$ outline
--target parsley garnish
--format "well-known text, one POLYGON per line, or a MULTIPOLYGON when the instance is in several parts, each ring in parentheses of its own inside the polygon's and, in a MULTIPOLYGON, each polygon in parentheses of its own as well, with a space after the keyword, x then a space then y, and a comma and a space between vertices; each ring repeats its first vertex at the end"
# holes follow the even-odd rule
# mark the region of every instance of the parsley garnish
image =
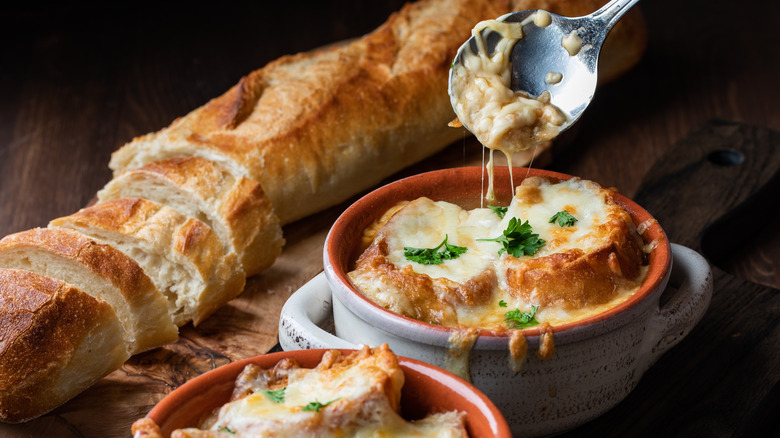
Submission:
POLYGON ((286 387, 276 390, 262 390, 261 392, 265 395, 275 403, 283 403, 284 399, 286 387))
POLYGON ((525 224, 513 217, 509 222, 507 228, 502 235, 491 239, 476 239, 482 241, 495 241, 504 245, 499 251, 499 255, 505 251, 517 258, 526 255, 533 255, 547 242, 543 239, 539 239, 539 235, 532 232, 531 227, 527 220, 525 224))
POLYGON ((512 325, 510 328, 517 328, 522 329, 540 324, 534 317, 539 306, 531 306, 531 310, 528 312, 521 312, 520 309, 515 309, 504 314, 506 322, 512 325))
POLYGON ((555 223, 557 219, 557 221, 559 226, 563 227, 568 226, 572 226, 576 223, 578 219, 565 211, 560 211, 554 215, 550 218, 549 223, 555 223))
POLYGON ((231 434, 235 434, 235 431, 226 426, 219 426, 217 431, 221 431, 226 432, 231 434))
POLYGON ((488 208, 489 208, 495 212, 499 217, 503 219, 509 207, 491 206, 489 204, 488 208))
POLYGON ((339 399, 335 399, 325 403, 321 403, 316 401, 308 403, 308 404, 301 409, 304 411, 311 411, 318 412, 321 408, 325 407, 338 400, 339 399))
POLYGON ((498 304, 500 308, 501 307, 507 307, 507 303, 503 300, 500 300, 498 304))
POLYGON ((445 260, 458 258, 459 256, 467 251, 466 247, 451 245, 447 243, 448 237, 446 234, 444 239, 436 248, 422 248, 404 247, 404 255, 408 260, 423 264, 441 264, 445 260))

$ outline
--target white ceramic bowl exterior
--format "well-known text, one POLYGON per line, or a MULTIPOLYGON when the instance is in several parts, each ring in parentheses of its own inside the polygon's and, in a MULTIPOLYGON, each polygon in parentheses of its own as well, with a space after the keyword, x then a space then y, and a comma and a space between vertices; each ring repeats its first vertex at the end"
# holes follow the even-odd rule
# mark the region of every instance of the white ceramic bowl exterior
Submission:
MULTIPOLYGON (((709 305, 712 289, 711 270, 705 259, 690 249, 672 244, 674 266, 671 273, 668 290, 672 294, 663 306, 659 306, 660 295, 667 289, 666 282, 639 305, 608 321, 555 335, 555 354, 550 360, 541 360, 535 354, 538 344, 538 336, 528 338, 529 349, 527 361, 520 372, 514 373, 510 368, 506 342, 477 344, 469 359, 472 382, 496 404, 507 419, 515 436, 544 436, 563 432, 597 417, 616 405, 636 386, 642 375, 663 353, 683 339, 701 318, 709 305)), ((349 308, 351 293, 337 292, 344 285, 328 281, 327 266, 325 274, 321 274, 293 295, 283 309, 280 324, 280 342, 285 350, 312 348, 354 348, 359 345, 378 345, 386 341, 397 354, 417 359, 441 367, 445 367, 446 342, 438 344, 415 341, 381 329, 382 321, 363 319, 349 308), (332 314, 336 329, 335 335, 320 327, 327 324, 332 314)))

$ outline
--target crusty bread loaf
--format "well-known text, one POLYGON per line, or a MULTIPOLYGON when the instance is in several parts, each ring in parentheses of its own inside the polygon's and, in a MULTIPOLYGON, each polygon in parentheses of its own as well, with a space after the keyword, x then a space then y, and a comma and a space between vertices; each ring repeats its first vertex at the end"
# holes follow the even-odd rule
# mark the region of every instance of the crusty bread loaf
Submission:
POLYGON ((236 252, 248 277, 254 275, 271 265, 279 254, 284 243, 281 227, 268 199, 257 182, 243 177, 235 177, 223 166, 203 158, 188 157, 170 159, 152 163, 120 174, 110 181, 98 194, 100 201, 125 197, 145 198, 168 206, 187 216, 199 219, 211 227, 225 244, 227 250, 236 252))
POLYGON ((225 253, 223 245, 211 228, 197 219, 185 217, 171 208, 145 199, 129 198, 120 198, 98 203, 69 216, 52 220, 50 226, 70 228, 90 237, 110 244, 135 260, 168 300, 170 315, 176 325, 180 326, 191 321, 196 325, 243 290, 246 276, 238 261, 235 253, 225 253))
MULTIPOLYGON (((323 209, 374 185, 398 170, 434 153, 465 134, 462 130, 447 127, 447 123, 455 118, 447 93, 448 69, 458 48, 470 35, 471 29, 478 21, 495 18, 513 9, 525 9, 543 5, 551 10, 559 10, 558 4, 566 5, 566 12, 575 10, 576 1, 558 0, 517 2, 476 0, 424 0, 406 6, 374 32, 349 44, 313 52, 283 57, 244 77, 233 88, 160 131, 136 138, 113 154, 110 164, 116 175, 127 169, 174 156, 201 156, 222 163, 237 174, 248 176, 260 183, 283 224, 323 209)), ((609 47, 604 49, 605 66, 621 72, 635 63, 632 46, 641 54, 645 42, 631 37, 611 62, 609 47)), ((581 1, 581 9, 591 12, 605 1, 581 1)), ((613 75, 608 71, 601 71, 604 78, 613 75)))
POLYGON ((178 332, 167 311, 167 302, 148 277, 134 261, 112 246, 95 241, 71 230, 55 228, 38 228, 6 236, 0 242, 0 267, 27 270, 46 276, 62 280, 90 294, 106 301, 114 308, 125 330, 125 339, 132 354, 160 346, 177 339, 178 332))
POLYGON ((124 170, 174 156, 201 156, 224 164, 235 173, 247 176, 259 182, 270 199, 281 222, 286 223, 326 208, 376 184, 389 175, 431 154, 464 135, 464 131, 446 126, 454 117, 447 95, 447 73, 455 53, 478 21, 499 16, 510 10, 508 1, 438 0, 408 4, 373 33, 347 44, 313 52, 283 57, 248 75, 226 93, 204 105, 160 132, 137 138, 114 153, 110 165, 117 175, 124 170))
POLYGON ((38 416, 53 409, 84 390, 101 378, 121 366, 130 356, 129 346, 123 340, 123 328, 112 307, 107 303, 63 282, 26 271, 0 269, 0 421, 15 423, 21 422, 38 416))

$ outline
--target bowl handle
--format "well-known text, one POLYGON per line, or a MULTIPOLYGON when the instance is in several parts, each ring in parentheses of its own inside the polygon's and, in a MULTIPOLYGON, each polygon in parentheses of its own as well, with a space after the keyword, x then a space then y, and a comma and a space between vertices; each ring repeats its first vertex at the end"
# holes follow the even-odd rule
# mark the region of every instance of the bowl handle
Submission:
POLYGON ((702 318, 710 303, 712 295, 713 278, 710 266, 704 257, 695 251, 684 246, 672 243, 673 265, 671 275, 665 291, 661 297, 662 303, 651 318, 645 338, 644 346, 645 350, 639 359, 645 362, 640 364, 642 372, 646 370, 663 354, 682 340, 702 318))
POLYGON ((300 288, 286 301, 281 313, 279 325, 279 341, 281 346, 285 351, 305 349, 327 348, 350 349, 361 348, 332 334, 322 327, 327 325, 332 319, 332 298, 331 291, 324 273, 320 273, 300 288))

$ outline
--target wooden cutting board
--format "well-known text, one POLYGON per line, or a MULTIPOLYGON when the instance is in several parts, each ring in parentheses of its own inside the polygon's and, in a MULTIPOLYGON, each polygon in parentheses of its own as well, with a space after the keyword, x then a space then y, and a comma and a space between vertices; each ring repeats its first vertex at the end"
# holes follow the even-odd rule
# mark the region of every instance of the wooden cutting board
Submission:
MULTIPOLYGON (((682 344, 665 355, 645 376, 637 389, 625 401, 604 416, 565 436, 636 436, 637 432, 659 431, 663 437, 682 430, 693 433, 705 423, 707 431, 734 431, 740 419, 751 415, 757 425, 770 420, 772 402, 778 401, 780 304, 777 290, 735 278, 716 268, 715 296, 706 317, 682 344)), ((350 201, 285 227, 287 243, 282 255, 268 271, 249 280, 245 292, 198 327, 183 326, 179 342, 133 357, 121 368, 52 413, 22 425, 0 425, 0 437, 50 436, 65 437, 128 437, 132 422, 146 414, 163 396, 193 377, 230 362, 269 352, 277 343, 277 326, 280 309, 290 294, 322 270, 322 247, 328 228, 350 201)), ((779 134, 737 124, 714 122, 686 137, 651 169, 634 198, 654 215, 664 227, 672 241, 719 256, 734 243, 726 239, 748 238, 746 232, 757 227, 740 228, 738 233, 729 230, 745 216, 736 214, 761 203, 776 185, 780 156, 774 150, 780 143, 779 134), (742 156, 742 163, 735 164, 733 158, 742 156)), ((439 168, 481 164, 481 151, 472 139, 464 139, 436 156, 389 179, 439 168)), ((534 167, 547 167, 552 157, 549 151, 534 161, 534 167)), ((777 195, 768 197, 776 204, 777 195)))
POLYGON ((713 298, 705 317, 682 342, 663 356, 645 375, 637 388, 620 404, 605 415, 564 436, 568 437, 585 436, 615 437, 636 436, 780 436, 780 338, 780 290, 735 277, 717 266, 735 264, 730 260, 750 239, 777 239, 777 215, 780 199, 780 133, 736 123, 712 121, 677 144, 650 169, 633 199, 648 210, 664 228, 670 240, 701 252, 713 266, 713 298))

